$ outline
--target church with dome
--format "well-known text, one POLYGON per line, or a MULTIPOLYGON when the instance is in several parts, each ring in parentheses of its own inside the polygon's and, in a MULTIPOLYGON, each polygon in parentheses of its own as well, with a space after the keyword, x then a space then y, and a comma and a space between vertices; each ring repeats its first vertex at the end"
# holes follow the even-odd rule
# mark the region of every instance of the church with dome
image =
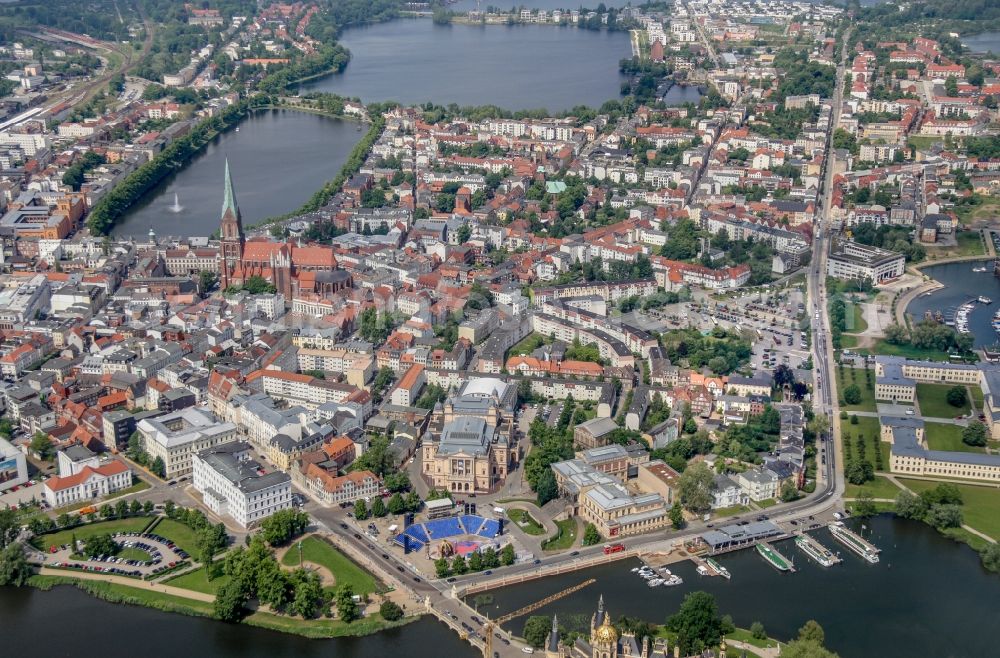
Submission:
MULTIPOLYGON (((544 658, 681 658, 679 645, 670 646, 666 639, 644 637, 640 642, 633 634, 626 632, 619 633, 612 623, 610 615, 604 605, 603 596, 600 596, 596 612, 591 617, 589 640, 581 637, 571 646, 560 643, 557 617, 553 616, 553 625, 545 645, 544 658)), ((718 651, 708 650, 701 654, 697 654, 697 658, 727 658, 727 647, 724 638, 718 651)))

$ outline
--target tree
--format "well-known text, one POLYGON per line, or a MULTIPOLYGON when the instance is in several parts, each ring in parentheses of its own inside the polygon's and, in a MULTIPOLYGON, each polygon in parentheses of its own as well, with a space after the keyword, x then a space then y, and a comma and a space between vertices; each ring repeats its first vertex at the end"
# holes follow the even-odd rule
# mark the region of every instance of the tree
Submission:
POLYGON ((547 616, 533 615, 526 619, 522 633, 522 636, 529 645, 535 648, 540 648, 544 646, 552 625, 551 619, 547 616))
POLYGON ((13 542, 17 537, 20 531, 20 525, 16 512, 12 509, 0 509, 0 548, 4 548, 13 542))
POLYGON ((402 496, 397 492, 390 497, 387 507, 389 512, 393 514, 402 514, 405 510, 405 504, 402 496))
POLYGON ((209 293, 216 284, 218 278, 215 273, 207 270, 202 270, 199 274, 199 289, 204 294, 209 293))
POLYGON ((368 510, 364 500, 362 499, 358 499, 355 504, 354 511, 354 515, 357 520, 364 520, 368 518, 368 510))
POLYGON ((918 496, 908 491, 901 491, 897 496, 895 500, 895 511, 896 515, 906 519, 922 520, 927 512, 927 504, 918 496))
POLYGON ((683 510, 679 501, 675 501, 669 512, 669 517, 673 530, 679 530, 683 528, 685 523, 683 514, 683 510))
POLYGON ((437 578, 445 578, 450 575, 451 571, 447 559, 442 557, 435 561, 435 570, 437 578))
POLYGON ((402 618, 404 613, 402 609, 399 605, 392 601, 387 600, 380 605, 379 612, 383 619, 387 621, 396 621, 402 618))
POLYGON ((825 632, 821 626, 814 620, 808 620, 799 630, 798 639, 805 642, 811 642, 821 646, 825 643, 825 632))
POLYGON ((120 549, 119 545, 114 541, 110 534, 103 533, 92 536, 87 539, 85 546, 85 552, 87 556, 94 558, 102 555, 109 556, 117 554, 120 549))
POLYGON ((799 640, 795 640, 782 646, 779 656, 779 658, 839 658, 837 654, 830 651, 821 646, 811 642, 807 642, 799 640))
POLYGON ((987 445, 987 429, 984 423, 977 421, 972 421, 962 430, 962 440, 966 445, 981 447, 987 445))
POLYGON ((984 568, 992 572, 1000 572, 1000 544, 992 543, 988 543, 979 554, 984 568))
POLYGON ((473 551, 468 558, 468 567, 470 571, 476 572, 481 571, 485 568, 483 562, 483 557, 481 551, 473 551))
POLYGON ((39 458, 45 461, 51 460, 54 454, 54 447, 48 435, 38 430, 33 437, 30 444, 31 451, 37 454, 39 458))
POLYGON ((849 463, 845 470, 845 478, 852 484, 861 485, 874 479, 874 467, 870 462, 858 460, 854 460, 849 463))
POLYGON ((292 584, 285 572, 281 570, 276 561, 268 561, 261 564, 256 577, 256 593, 259 601, 275 610, 282 610, 291 602, 293 597, 292 584))
POLYGON ((372 516, 376 518, 381 518, 385 516, 387 512, 385 504, 380 496, 376 496, 372 504, 371 511, 372 516))
POLYGON ((927 513, 925 518, 928 523, 940 531, 949 528, 953 528, 961 526, 962 522, 962 510, 960 506, 952 504, 942 504, 931 506, 927 513))
POLYGON ((292 509, 283 509, 264 519, 261 523, 262 534, 265 541, 272 546, 283 545, 295 537, 304 533, 309 523, 308 515, 298 510, 292 509))
POLYGON ((33 573, 33 569, 27 559, 22 546, 17 543, 10 543, 0 553, 0 586, 8 586, 20 587, 26 585, 33 573))
POLYGON ((234 579, 221 585, 217 590, 213 608, 215 617, 220 620, 230 622, 236 622, 242 617, 244 610, 244 604, 247 599, 245 592, 238 581, 234 579))
POLYGON ((513 545, 508 543, 501 549, 500 558, 501 564, 504 566, 510 566, 514 564, 516 557, 513 545))
POLYGON ((452 573, 458 575, 462 575, 468 572, 468 565, 464 557, 460 555, 455 555, 452 561, 451 568, 452 573))
POLYGON ((762 623, 758 621, 754 621, 751 625, 749 631, 750 629, 751 634, 754 639, 763 640, 767 637, 765 628, 762 623))
POLYGON ((338 587, 335 596, 335 603, 337 610, 338 617, 343 621, 348 623, 356 619, 359 613, 357 603, 353 600, 354 594, 353 587, 347 583, 338 587))
POLYGON ((871 495, 866 491, 862 491, 857 497, 853 504, 852 511, 854 515, 863 518, 868 518, 878 513, 877 509, 871 495))
POLYGON ((548 502, 558 497, 558 487, 551 469, 546 468, 538 478, 535 489, 538 499, 539 506, 543 506, 548 502))
POLYGON ((696 513, 701 513, 710 509, 713 501, 712 489, 714 481, 714 475, 704 462, 698 462, 684 470, 679 479, 678 487, 680 494, 679 499, 684 508, 696 513))
POLYGON ((163 460, 160 456, 155 457, 155 458, 150 466, 150 469, 153 474, 162 479, 166 477, 166 473, 165 464, 163 460))
POLYGON ((967 391, 964 386, 954 386, 949 389, 946 394, 946 399, 948 404, 957 408, 962 407, 967 403, 968 399, 967 391))
POLYGON ((601 542, 602 538, 596 526, 592 523, 587 523, 583 535, 583 545, 588 546, 595 545, 601 542))
MULTIPOLYGON (((319 608, 324 603, 324 594, 319 575, 298 568, 292 575, 292 580, 295 584, 295 592, 290 608, 297 614, 306 619, 315 617, 319 608)), ((355 606, 352 616, 346 617, 340 607, 340 590, 338 590, 338 613, 345 622, 349 622, 357 617, 357 607, 352 598, 350 603, 355 606)), ((350 589, 350 585, 345 585, 340 587, 350 589)))
POLYGON ((717 645, 721 639, 723 625, 714 596, 705 592, 699 591, 687 594, 678 611, 666 620, 666 628, 675 633, 683 655, 698 653, 709 647, 717 645))
POLYGON ((851 384, 844 389, 843 397, 846 403, 850 405, 855 405, 860 404, 862 397, 860 388, 856 384, 851 384))
POLYGON ((780 492, 780 498, 782 502, 790 502, 796 500, 799 495, 796 487, 792 480, 787 480, 782 484, 780 492))

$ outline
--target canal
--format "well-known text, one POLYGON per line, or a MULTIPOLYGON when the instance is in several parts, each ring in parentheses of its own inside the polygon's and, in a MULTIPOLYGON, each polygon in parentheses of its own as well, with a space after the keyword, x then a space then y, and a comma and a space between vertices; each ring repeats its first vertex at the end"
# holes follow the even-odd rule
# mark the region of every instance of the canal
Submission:
POLYGON ((596 31, 550 25, 437 25, 426 19, 403 19, 345 30, 340 42, 351 51, 352 59, 343 73, 325 76, 302 85, 302 91, 321 91, 359 98, 365 102, 393 100, 406 104, 431 102, 442 104, 456 103, 463 106, 491 104, 510 109, 546 109, 554 113, 580 105, 598 107, 609 99, 618 99, 624 77, 618 72, 618 61, 631 56, 629 32, 596 31))
POLYGON ((272 658, 276 656, 296 656, 300 658, 373 658, 396 655, 412 658, 437 658, 441 656, 472 658, 479 654, 442 623, 428 615, 408 625, 369 636, 317 640, 240 625, 227 624, 203 618, 167 613, 143 607, 111 604, 92 597, 74 587, 62 586, 45 592, 30 588, 0 587, 0 628, 3 632, 4 656, 36 655, 87 658, 133 658, 137 655, 168 658, 179 656, 211 656, 215 658, 272 658))
POLYGON ((364 133, 359 131, 360 123, 290 110, 266 110, 253 113, 240 123, 239 131, 231 130, 217 137, 179 171, 167 177, 128 210, 115 228, 115 235, 143 237, 152 229, 160 236, 208 236, 218 229, 221 212, 224 160, 229 159, 237 198, 245 225, 294 210, 306 201, 325 183, 336 176, 351 151, 364 133), (178 213, 172 210, 176 193, 181 209, 178 213))
MULTIPOLYGON (((782 554, 795 560, 796 573, 781 574, 753 550, 745 550, 717 558, 733 575, 730 581, 717 577, 699 577, 690 561, 669 567, 686 581, 678 587, 651 589, 629 569, 640 564, 635 559, 493 591, 493 601, 479 608, 494 618, 592 577, 597 582, 532 614, 558 614, 560 623, 574 630, 586 630, 600 594, 614 619, 624 615, 661 623, 678 608, 686 593, 701 590, 714 594, 722 614, 730 614, 737 625, 744 628, 759 620, 771 636, 787 641, 808 619, 816 619, 826 631, 827 647, 847 658, 918 655, 947 656, 995 655, 996 600, 1000 600, 1000 578, 985 573, 974 550, 945 538, 924 524, 883 516, 870 520, 864 535, 882 550, 880 564, 870 565, 834 540, 825 528, 812 535, 843 558, 843 563, 828 569, 811 561, 790 541, 775 543, 782 554)), ((511 621, 507 628, 519 633, 527 617, 511 621)))
POLYGON ((932 266, 922 268, 921 272, 946 286, 927 295, 920 295, 908 304, 906 311, 916 321, 922 320, 928 310, 933 313, 939 310, 943 313, 953 312, 956 307, 981 295, 991 298, 992 303, 988 305, 977 304, 970 315, 969 328, 975 339, 974 346, 978 348, 995 344, 999 338, 991 325, 993 316, 1000 308, 1000 278, 993 275, 992 261, 985 260, 932 266), (987 272, 972 272, 973 268, 987 267, 987 272))

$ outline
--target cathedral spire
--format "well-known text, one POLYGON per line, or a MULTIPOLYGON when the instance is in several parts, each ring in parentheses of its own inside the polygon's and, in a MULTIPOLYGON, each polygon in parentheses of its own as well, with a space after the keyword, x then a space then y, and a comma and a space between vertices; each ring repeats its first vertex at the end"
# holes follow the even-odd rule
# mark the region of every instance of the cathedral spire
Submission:
POLYGON ((228 157, 225 161, 224 188, 224 199, 222 209, 222 217, 224 221, 228 213, 230 215, 238 221, 241 219, 233 188, 228 157))

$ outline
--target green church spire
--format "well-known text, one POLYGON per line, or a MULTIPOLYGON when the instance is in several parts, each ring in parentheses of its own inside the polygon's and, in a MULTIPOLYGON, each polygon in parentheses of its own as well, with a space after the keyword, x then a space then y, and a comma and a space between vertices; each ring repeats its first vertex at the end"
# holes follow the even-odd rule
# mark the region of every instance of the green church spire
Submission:
POLYGON ((231 212, 233 218, 238 219, 240 218, 238 206, 237 205, 230 172, 228 158, 226 158, 225 163, 224 190, 224 198, 222 210, 222 217, 225 218, 227 214, 231 212))

